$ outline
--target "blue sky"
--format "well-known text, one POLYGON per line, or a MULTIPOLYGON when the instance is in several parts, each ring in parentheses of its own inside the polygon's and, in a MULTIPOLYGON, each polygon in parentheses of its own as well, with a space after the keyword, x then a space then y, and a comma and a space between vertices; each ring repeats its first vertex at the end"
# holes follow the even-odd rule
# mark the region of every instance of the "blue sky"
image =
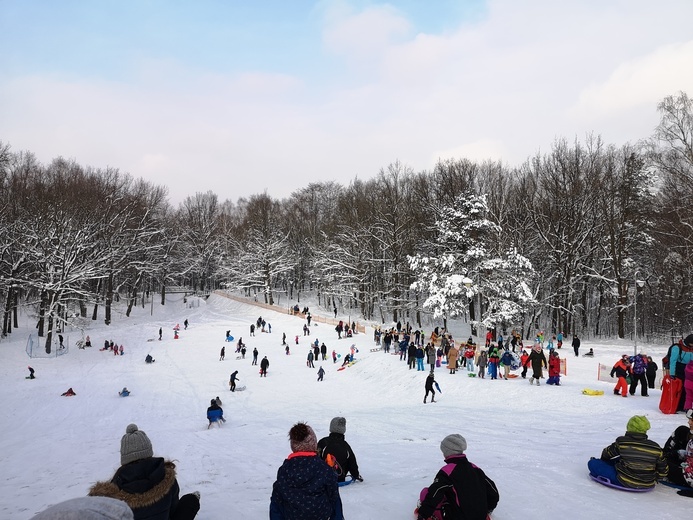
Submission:
POLYGON ((95 167, 112 167, 169 187, 173 203, 199 191, 214 190, 223 201, 266 191, 278 199, 311 182, 371 177, 397 160, 416 171, 431 169, 439 158, 494 159, 516 166, 539 151, 547 151, 556 137, 583 139, 588 132, 602 135, 607 142, 619 145, 649 136, 657 122, 656 103, 665 96, 683 90, 693 95, 693 2, 686 0, 589 0, 559 3, 551 0, 397 1, 342 0, 304 1, 62 1, 0 0, 0 139, 16 150, 32 150, 43 163, 61 155, 95 167))

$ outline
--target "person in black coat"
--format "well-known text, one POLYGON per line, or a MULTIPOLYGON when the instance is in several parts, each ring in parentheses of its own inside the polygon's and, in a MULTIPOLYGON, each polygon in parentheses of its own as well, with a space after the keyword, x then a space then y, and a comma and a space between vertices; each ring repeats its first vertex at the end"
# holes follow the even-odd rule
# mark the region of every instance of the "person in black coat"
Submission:
POLYGON ((466 439, 458 434, 449 435, 442 441, 440 446, 446 464, 437 474, 432 484, 422 492, 422 499, 421 503, 415 512, 418 520, 425 520, 431 518, 437 510, 445 518, 463 518, 469 520, 486 520, 488 516, 495 508, 499 500, 499 494, 495 484, 482 470, 469 462, 464 453, 467 447, 466 439))
POLYGON ((121 466, 110 481, 98 482, 90 488, 88 495, 109 497, 126 502, 132 510, 135 520, 167 520, 172 517, 178 520, 192 520, 200 509, 199 491, 179 497, 180 490, 176 477, 175 464, 160 457, 154 457, 151 443, 145 432, 138 429, 137 425, 129 424, 121 441, 121 466))
POLYGON ((345 439, 346 425, 346 419, 343 417, 336 417, 331 420, 329 428, 330 433, 328 437, 322 438, 318 443, 318 454, 325 461, 328 455, 332 455, 336 460, 336 464, 333 468, 337 474, 339 482, 344 482, 348 473, 353 479, 362 482, 363 480, 359 472, 358 465, 355 454, 348 443, 345 439))
POLYGON ((325 520, 344 520, 336 473, 317 454, 317 441, 314 431, 308 424, 298 422, 289 430, 289 439, 292 452, 283 463, 277 473, 277 478, 274 483, 270 501, 269 516, 270 520, 316 519, 325 520))
POLYGON ((668 463, 668 480, 678 485, 687 486, 691 485, 685 480, 681 464, 685 462, 687 457, 686 451, 689 443, 693 442, 693 409, 689 409, 686 413, 688 424, 677 427, 676 429, 668 439, 663 447, 663 453, 668 463))
POLYGON ((416 362, 417 347, 414 343, 410 343, 408 347, 407 354, 407 360, 409 368, 410 369, 415 368, 416 362))
POLYGON ((581 342, 579 338, 576 333, 573 338, 572 343, 572 348, 573 346, 575 356, 578 357, 579 355, 579 350, 581 342))
POLYGON ((269 362, 266 356, 264 356, 260 363, 260 376, 265 378, 267 374, 267 370, 269 366, 269 362))
POLYGON ((435 392, 433 388, 435 381, 433 372, 430 372, 426 379, 425 383, 425 387, 426 393, 423 402, 426 403, 429 392, 432 394, 432 398, 431 402, 435 402, 435 392))
POLYGON ((657 375, 658 366, 651 356, 647 356, 647 361, 646 372, 645 372, 648 385, 649 389, 655 389, 655 383, 657 375))

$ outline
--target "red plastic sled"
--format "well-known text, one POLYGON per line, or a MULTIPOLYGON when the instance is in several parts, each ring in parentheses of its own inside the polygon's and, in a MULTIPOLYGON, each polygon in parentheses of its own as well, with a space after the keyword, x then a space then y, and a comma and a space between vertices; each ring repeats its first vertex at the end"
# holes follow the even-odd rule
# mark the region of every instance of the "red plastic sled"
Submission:
POLYGON ((659 407, 660 411, 665 414, 675 414, 677 410, 682 390, 683 384, 682 380, 678 378, 673 379, 668 375, 664 377, 662 384, 662 392, 659 407))
POLYGON ((653 490, 654 486, 650 488, 631 488, 625 487, 619 484, 615 484, 608 479, 604 477, 599 476, 595 476, 590 474, 590 478, 595 481, 605 486, 612 488, 630 492, 648 492, 653 490))

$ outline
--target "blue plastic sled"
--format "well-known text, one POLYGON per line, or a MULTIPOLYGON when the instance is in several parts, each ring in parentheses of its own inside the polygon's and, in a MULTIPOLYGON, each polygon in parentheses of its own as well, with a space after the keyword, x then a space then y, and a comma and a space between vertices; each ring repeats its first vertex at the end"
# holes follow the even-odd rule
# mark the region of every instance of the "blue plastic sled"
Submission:
POLYGON ((228 336, 225 341, 228 342, 232 342, 234 341, 234 337, 232 336, 228 336))
POLYGON ((338 486, 341 487, 343 487, 353 483, 356 480, 353 478, 349 479, 351 480, 346 480, 342 482, 338 482, 338 486))
POLYGON ((680 490, 687 490, 691 489, 691 488, 687 486, 681 485, 668 481, 661 480, 663 481, 659 481, 659 483, 665 485, 665 486, 680 490))
POLYGON ((650 488, 631 488, 625 487, 619 484, 615 484, 608 479, 604 477, 599 476, 595 476, 590 474, 590 478, 595 481, 605 486, 616 489, 629 492, 648 492, 653 490, 654 486, 650 488))
POLYGON ((442 394, 442 392, 438 383, 439 382, 434 381, 434 384, 438 392, 442 394))

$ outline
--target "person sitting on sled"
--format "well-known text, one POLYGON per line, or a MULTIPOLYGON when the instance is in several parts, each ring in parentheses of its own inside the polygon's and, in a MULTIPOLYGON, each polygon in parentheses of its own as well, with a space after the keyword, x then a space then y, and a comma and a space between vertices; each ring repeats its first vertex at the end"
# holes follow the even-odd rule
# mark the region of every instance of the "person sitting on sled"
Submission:
POLYGON ((653 488, 657 481, 666 478, 668 466, 661 447, 655 442, 647 437, 647 432, 650 428, 650 422, 646 417, 635 415, 628 421, 625 435, 619 437, 610 445, 603 450, 600 458, 591 458, 587 464, 591 476, 606 479, 612 484, 623 487, 637 489, 646 489, 653 488))
MULTIPOLYGON (((673 483, 682 486, 688 486, 688 488, 693 488, 693 409, 689 409, 686 413, 688 424, 677 427, 664 445, 663 452, 668 462, 668 480, 673 483)), ((686 489, 690 493, 685 496, 693 496, 693 489, 686 489)))
POLYGON ((467 443, 464 437, 458 434, 452 434, 444 438, 440 445, 446 465, 438 471, 432 484, 421 491, 419 504, 415 511, 416 519, 421 520, 427 520, 431 518, 455 518, 486 519, 495 508, 499 500, 499 494, 496 485, 480 468, 469 462, 464 452, 467 448, 467 443))

